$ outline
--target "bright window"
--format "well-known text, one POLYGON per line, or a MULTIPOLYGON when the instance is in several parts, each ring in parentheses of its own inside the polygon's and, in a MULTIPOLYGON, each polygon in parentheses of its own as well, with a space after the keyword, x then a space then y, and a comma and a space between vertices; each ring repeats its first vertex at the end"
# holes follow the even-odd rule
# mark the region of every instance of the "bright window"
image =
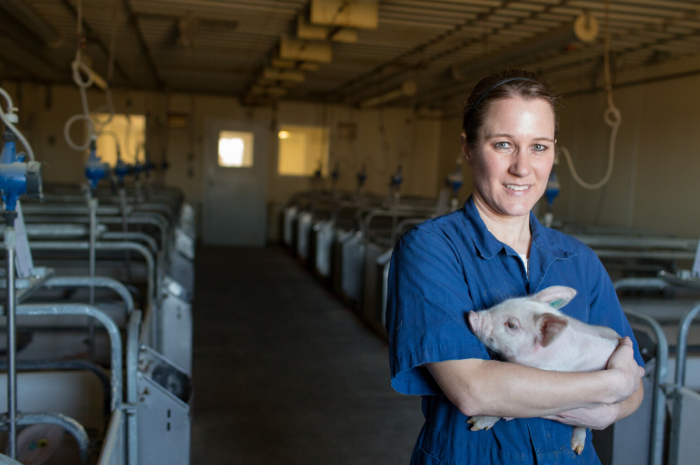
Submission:
POLYGON ((281 125, 278 132, 279 148, 278 175, 312 176, 318 168, 320 163, 322 169, 322 175, 327 176, 328 154, 328 130, 322 127, 304 126, 281 125))
POLYGON ((125 163, 134 164, 138 153, 139 162, 144 163, 144 151, 146 127, 146 117, 142 115, 113 114, 111 120, 109 120, 110 114, 102 113, 92 115, 93 120, 98 128, 103 127, 97 140, 97 155, 101 157, 102 161, 108 163, 112 166, 116 165, 117 159, 117 152, 115 138, 119 142, 121 157, 125 163))
POLYGON ((218 164, 222 167, 229 167, 244 168, 253 166, 253 145, 254 137, 253 133, 246 132, 224 131, 219 132, 218 157, 218 164))

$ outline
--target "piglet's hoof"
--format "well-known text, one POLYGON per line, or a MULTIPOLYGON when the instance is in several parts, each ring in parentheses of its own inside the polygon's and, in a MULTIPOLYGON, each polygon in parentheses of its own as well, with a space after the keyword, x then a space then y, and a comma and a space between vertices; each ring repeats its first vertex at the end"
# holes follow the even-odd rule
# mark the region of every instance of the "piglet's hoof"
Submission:
POLYGON ((485 416, 478 415, 468 418, 467 423, 472 424, 471 431, 488 430, 500 419, 499 417, 485 416))
POLYGON ((581 427, 575 427, 572 435, 571 442, 571 446, 574 451, 579 455, 582 453, 584 448, 586 435, 586 429, 581 427))

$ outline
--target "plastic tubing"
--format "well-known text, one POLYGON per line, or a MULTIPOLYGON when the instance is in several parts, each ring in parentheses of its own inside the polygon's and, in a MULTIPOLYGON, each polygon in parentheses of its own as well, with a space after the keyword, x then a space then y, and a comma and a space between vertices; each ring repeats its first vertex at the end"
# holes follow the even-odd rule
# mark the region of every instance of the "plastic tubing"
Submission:
POLYGON ((608 106, 603 116, 604 122, 612 128, 609 144, 608 157, 608 165, 606 173, 600 181, 594 184, 587 183, 580 178, 575 169, 571 157, 570 152, 563 146, 558 148, 566 157, 571 174, 575 181, 582 187, 586 189, 593 190, 603 187, 609 180, 612 174, 614 164, 615 146, 618 130, 622 121, 621 112, 614 106, 613 99, 612 83, 610 69, 610 34, 608 21, 609 19, 609 0, 605 0, 605 26, 604 49, 604 67, 605 87, 608 106))
MULTIPOLYGON (((21 132, 8 120, 7 115, 2 109, 2 105, 0 105, 0 117, 6 126, 8 128, 16 135, 26 150, 30 161, 35 161, 35 158, 33 150, 28 142, 21 132)), ((0 89, 0 93, 5 99, 8 105, 8 113, 13 114, 16 109, 13 105, 12 99, 8 92, 1 88, 0 89)))
POLYGON ((593 184, 583 181, 577 173, 572 160, 569 150, 563 146, 559 146, 559 150, 563 153, 567 160, 570 171, 575 181, 583 188, 591 190, 595 190, 604 186, 609 180, 613 171, 615 151, 615 146, 618 130, 622 120, 619 110, 615 107, 611 106, 606 111, 603 118, 606 124, 612 127, 609 144, 609 153, 607 170, 603 178, 598 182, 593 184))
POLYGON ((67 120, 64 126, 64 136, 69 146, 75 150, 80 151, 88 150, 91 141, 95 136, 95 126, 90 117, 86 89, 92 85, 93 81, 90 68, 77 58, 71 63, 73 80, 80 90, 83 113, 74 115, 67 120), (72 139, 70 135, 70 130, 73 124, 80 120, 84 120, 88 131, 88 136, 86 142, 81 145, 76 144, 72 139), (87 79, 83 80, 80 72, 81 70, 86 74, 87 79))

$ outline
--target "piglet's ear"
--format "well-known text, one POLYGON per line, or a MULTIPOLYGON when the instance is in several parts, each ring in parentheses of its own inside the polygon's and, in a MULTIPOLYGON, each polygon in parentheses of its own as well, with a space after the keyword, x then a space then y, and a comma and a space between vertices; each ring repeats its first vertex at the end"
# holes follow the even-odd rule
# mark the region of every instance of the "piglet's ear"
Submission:
POLYGON ((544 303, 556 309, 563 307, 571 301, 577 293, 575 289, 563 286, 551 286, 537 293, 532 296, 534 299, 544 303))
POLYGON ((546 347, 554 341, 564 330, 568 324, 568 320, 564 317, 548 313, 540 315, 539 321, 540 333, 538 339, 538 341, 542 347, 546 347))

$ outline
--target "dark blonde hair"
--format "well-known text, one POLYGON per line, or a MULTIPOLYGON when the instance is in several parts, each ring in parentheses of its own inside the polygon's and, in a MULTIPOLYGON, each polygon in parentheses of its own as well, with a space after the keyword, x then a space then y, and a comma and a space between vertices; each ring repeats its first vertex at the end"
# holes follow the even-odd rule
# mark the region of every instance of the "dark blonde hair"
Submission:
POLYGON ((537 74, 527 71, 514 69, 501 72, 482 79, 474 88, 463 111, 463 122, 462 127, 470 148, 474 148, 478 140, 478 133, 493 102, 507 98, 520 97, 526 100, 542 99, 549 103, 554 113, 555 133, 556 138, 559 124, 558 120, 557 109, 560 99, 553 91, 548 83, 540 79, 537 74))

